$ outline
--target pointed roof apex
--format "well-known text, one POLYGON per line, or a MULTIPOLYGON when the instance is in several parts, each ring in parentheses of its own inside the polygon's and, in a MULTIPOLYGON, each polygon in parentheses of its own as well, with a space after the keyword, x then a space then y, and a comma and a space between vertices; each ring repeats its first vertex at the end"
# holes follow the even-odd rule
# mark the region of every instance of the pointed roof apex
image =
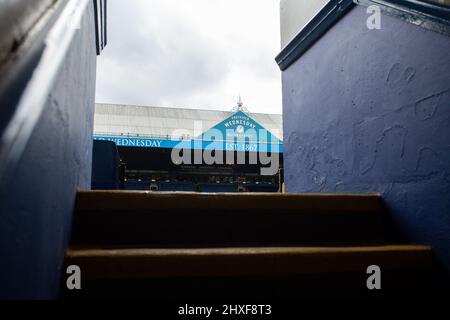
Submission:
POLYGON ((237 104, 238 108, 242 108, 243 106, 242 98, 243 97, 239 96, 239 99, 237 104))
POLYGON ((243 100, 242 102, 242 98, 240 95, 236 106, 237 107, 234 107, 232 111, 235 112, 241 111, 244 112, 248 112, 248 109, 244 107, 243 100))

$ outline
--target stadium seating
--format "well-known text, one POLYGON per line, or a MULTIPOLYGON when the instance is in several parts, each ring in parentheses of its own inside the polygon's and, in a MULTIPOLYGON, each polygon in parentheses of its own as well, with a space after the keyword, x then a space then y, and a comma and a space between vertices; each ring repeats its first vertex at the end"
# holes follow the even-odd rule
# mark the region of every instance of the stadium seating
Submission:
POLYGON ((211 183, 207 183, 205 184, 201 184, 199 185, 201 193, 202 192, 237 192, 237 185, 233 184, 225 184, 211 183))
POLYGON ((188 182, 160 182, 159 185, 159 191, 192 191, 192 192, 196 191, 196 188, 194 183, 188 182))
POLYGON ((259 184, 254 184, 246 185, 248 192, 277 192, 278 190, 278 185, 274 184, 263 183, 259 184))
POLYGON ((125 184, 125 190, 138 190, 143 191, 148 190, 150 189, 149 184, 150 183, 135 181, 126 181, 125 184))

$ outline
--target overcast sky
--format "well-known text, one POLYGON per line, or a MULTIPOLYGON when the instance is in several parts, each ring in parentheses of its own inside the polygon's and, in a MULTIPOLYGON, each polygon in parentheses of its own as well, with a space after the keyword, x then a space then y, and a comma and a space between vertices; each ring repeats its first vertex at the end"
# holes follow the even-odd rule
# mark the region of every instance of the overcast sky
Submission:
POLYGON ((108 5, 108 46, 98 60, 97 91, 97 102, 170 107, 179 107, 224 110, 229 110, 235 106, 239 95, 243 97, 244 104, 252 112, 281 113, 281 74, 274 60, 280 49, 279 0, 109 0, 108 5))

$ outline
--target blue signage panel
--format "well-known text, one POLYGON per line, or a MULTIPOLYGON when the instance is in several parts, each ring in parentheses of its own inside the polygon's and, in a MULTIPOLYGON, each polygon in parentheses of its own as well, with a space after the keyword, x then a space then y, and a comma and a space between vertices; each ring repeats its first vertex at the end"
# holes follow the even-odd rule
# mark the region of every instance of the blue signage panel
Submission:
POLYGON ((283 153, 283 144, 252 143, 239 143, 231 141, 217 142, 194 140, 187 140, 183 141, 175 140, 153 139, 134 137, 125 137, 103 136, 94 136, 94 140, 105 140, 115 142, 117 146, 126 147, 161 148, 166 148, 171 149, 175 148, 180 149, 198 149, 207 150, 230 151, 266 152, 283 153))
POLYGON ((130 147, 181 149, 193 149, 227 151, 266 152, 283 153, 283 144, 280 140, 240 110, 228 118, 212 128, 208 130, 197 138, 192 140, 181 140, 159 139, 144 138, 132 136, 106 136, 100 135, 94 136, 94 140, 106 140, 115 142, 117 146, 130 147))

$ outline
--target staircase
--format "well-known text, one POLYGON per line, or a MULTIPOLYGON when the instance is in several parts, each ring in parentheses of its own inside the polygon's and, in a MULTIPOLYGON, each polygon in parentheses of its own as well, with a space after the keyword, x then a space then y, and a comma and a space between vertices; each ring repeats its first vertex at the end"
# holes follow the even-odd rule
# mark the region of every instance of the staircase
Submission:
POLYGON ((82 291, 68 291, 62 283, 62 298, 72 299, 102 298, 211 299, 273 299, 324 298, 379 298, 414 297, 426 293, 432 282, 433 259, 430 247, 402 244, 394 237, 380 195, 235 194, 169 193, 109 191, 80 191, 77 196, 71 244, 66 256, 66 265, 79 265, 82 271, 82 291), (382 272, 382 290, 368 290, 366 268, 371 265, 378 265, 382 272))

